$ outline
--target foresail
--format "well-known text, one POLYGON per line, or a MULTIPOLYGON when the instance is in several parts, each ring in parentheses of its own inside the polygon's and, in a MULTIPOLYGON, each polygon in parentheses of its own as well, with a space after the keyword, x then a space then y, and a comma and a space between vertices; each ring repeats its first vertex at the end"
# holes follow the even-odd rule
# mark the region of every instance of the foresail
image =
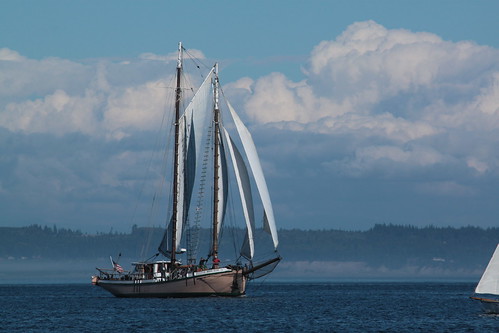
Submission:
POLYGON ((226 101, 242 142, 243 146, 245 152, 256 183, 259 194, 265 211, 264 216, 264 229, 271 234, 275 249, 278 245, 278 239, 273 210, 267 186, 257 152, 252 137, 250 133, 228 101, 226 101))
POLYGON ((233 165, 236 178, 241 199, 242 206, 247 228, 246 238, 241 249, 241 255, 249 259, 252 259, 254 255, 254 241, 253 237, 254 223, 254 214, 252 197, 249 177, 247 169, 243 159, 240 153, 230 137, 227 131, 223 128, 225 139, 231 156, 232 164, 233 165))
POLYGON ((498 244, 495 251, 478 284, 475 290, 476 293, 483 294, 490 294, 499 295, 499 244, 498 244))
POLYGON ((219 181, 219 187, 217 204, 218 206, 217 208, 219 213, 218 216, 217 226, 218 230, 217 231, 217 235, 220 235, 220 230, 222 226, 225 215, 227 202, 228 190, 227 160, 226 159, 225 146, 222 140, 220 146, 219 163, 220 167, 218 171, 218 176, 221 181, 219 181))

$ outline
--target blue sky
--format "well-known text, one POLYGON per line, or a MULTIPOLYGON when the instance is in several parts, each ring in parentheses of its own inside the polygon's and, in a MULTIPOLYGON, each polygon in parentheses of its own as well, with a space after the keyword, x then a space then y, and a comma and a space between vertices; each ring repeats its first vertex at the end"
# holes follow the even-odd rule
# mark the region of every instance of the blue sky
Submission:
POLYGON ((265 166, 279 228, 319 228, 366 229, 377 223, 448 226, 498 226, 499 160, 496 150, 499 139, 499 1, 179 1, 0 1, 0 201, 2 227, 36 223, 81 229, 87 231, 130 230, 129 209, 136 197, 130 179, 140 179, 138 170, 154 134, 154 112, 138 118, 136 108, 156 110, 161 99, 154 87, 168 74, 168 64, 149 61, 174 53, 178 40, 202 56, 205 62, 220 61, 225 90, 251 127, 265 166))
POLYGON ((235 63, 230 74, 236 76, 255 76, 274 71, 285 71, 297 79, 301 74, 300 67, 306 59, 311 49, 321 41, 333 39, 349 25, 357 21, 373 20, 390 29, 403 29, 432 32, 449 41, 472 40, 479 44, 499 47, 499 39, 497 35, 498 1, 464 1, 456 0, 428 1, 391 0, 369 1, 219 1, 215 3, 204 1, 79 1, 46 0, 42 1, 3 1, 0 14, 1 46, 13 49, 30 58, 59 57, 74 60, 109 57, 114 58, 136 57, 143 52, 162 54, 170 52, 180 39, 204 52, 206 56, 235 63))

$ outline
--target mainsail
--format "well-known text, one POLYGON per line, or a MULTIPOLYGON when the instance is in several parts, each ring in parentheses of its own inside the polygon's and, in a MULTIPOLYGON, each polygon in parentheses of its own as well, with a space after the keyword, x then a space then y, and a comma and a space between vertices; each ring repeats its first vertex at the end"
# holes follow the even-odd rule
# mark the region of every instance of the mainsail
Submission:
POLYGON ((499 244, 498 244, 493 255, 480 280, 475 290, 476 293, 481 294, 488 294, 499 295, 499 244))

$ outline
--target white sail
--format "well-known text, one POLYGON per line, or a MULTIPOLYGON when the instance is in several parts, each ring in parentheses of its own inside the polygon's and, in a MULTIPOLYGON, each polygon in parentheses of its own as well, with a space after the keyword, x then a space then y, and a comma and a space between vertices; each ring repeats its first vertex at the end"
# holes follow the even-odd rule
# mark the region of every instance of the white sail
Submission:
MULTIPOLYGON (((187 119, 185 123, 194 125, 194 132, 195 148, 198 161, 199 159, 199 155, 201 152, 202 139, 206 128, 208 127, 207 122, 209 119, 208 115, 211 113, 212 102, 213 98, 211 92, 211 83, 214 71, 214 69, 212 69, 207 76, 200 87, 195 94, 185 110, 184 115, 187 119)), ((189 137, 187 143, 188 142, 193 138, 189 137)))
MULTIPOLYGON (((176 241, 175 248, 179 249, 182 238, 183 227, 187 219, 187 215, 189 211, 195 174, 196 162, 199 158, 200 148, 206 120, 210 105, 211 99, 210 89, 213 70, 212 70, 192 99, 185 111, 179 120, 179 144, 177 188, 178 197, 177 201, 176 228, 176 241)), ((169 237, 167 232, 159 248, 164 253, 168 253, 168 247, 167 245, 169 237)), ((171 226, 169 226, 170 232, 171 234, 171 226)))
POLYGON ((220 233, 225 214, 227 202, 228 187, 227 164, 225 153, 225 148, 221 140, 220 148, 220 152, 218 156, 218 166, 219 164, 218 173, 218 177, 219 181, 218 186, 219 187, 217 205, 218 216, 217 227, 217 235, 220 236, 221 232, 220 233))
POLYGON ((253 201, 252 200, 251 190, 248 172, 243 159, 233 142, 225 128, 223 128, 225 138, 230 154, 235 173, 242 204, 243 214, 245 218, 247 229, 247 235, 246 240, 241 250, 241 255, 249 259, 252 259, 254 255, 254 241, 253 237, 254 221, 253 201))
POLYGON ((499 244, 498 244, 495 251, 478 284, 475 290, 476 293, 483 294, 490 294, 499 295, 499 244))
POLYGON ((185 199, 185 170, 186 138, 186 117, 181 117, 179 121, 179 142, 178 169, 177 190, 178 198, 177 202, 176 231, 176 241, 175 248, 179 249, 183 227, 184 221, 186 217, 185 202, 184 197, 185 199))
POLYGON ((252 137, 250 133, 228 101, 226 101, 242 142, 244 150, 248 159, 249 164, 253 174, 257 188, 261 198, 265 213, 264 216, 264 229, 271 234, 275 249, 278 245, 278 239, 273 210, 267 186, 257 152, 252 137))

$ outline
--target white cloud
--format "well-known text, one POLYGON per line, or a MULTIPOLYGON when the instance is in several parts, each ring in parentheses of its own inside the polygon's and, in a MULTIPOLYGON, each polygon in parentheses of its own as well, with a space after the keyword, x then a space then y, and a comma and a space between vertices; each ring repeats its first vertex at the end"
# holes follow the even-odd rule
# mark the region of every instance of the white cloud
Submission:
POLYGON ((26 58, 22 56, 17 52, 13 50, 11 50, 7 48, 1 48, 0 51, 0 61, 18 61, 25 60, 26 58))
POLYGON ((152 130, 157 129, 158 120, 160 120, 165 107, 165 89, 161 87, 160 82, 150 82, 143 85, 135 87, 130 87, 124 90, 116 91, 109 95, 107 99, 104 114, 103 124, 107 131, 112 133, 118 131, 122 131, 128 128, 132 128, 144 130, 152 130))
MULTIPOLYGON (((165 61, 167 62, 172 61, 176 61, 178 57, 178 52, 172 52, 166 55, 160 55, 152 53, 143 53, 138 57, 141 59, 148 60, 165 61)), ((192 58, 201 59, 205 59, 205 56, 202 51, 194 49, 189 49, 185 51, 183 51, 188 53, 192 58)))
POLYGON ((352 24, 337 40, 322 42, 312 51, 306 73, 308 78, 304 82, 295 83, 276 73, 260 79, 253 85, 254 95, 248 100, 247 107, 249 113, 258 121, 263 123, 283 121, 294 121, 302 123, 314 122, 325 117, 338 117, 346 113, 373 116, 387 112, 405 117, 408 121, 417 120, 424 121, 427 112, 430 117, 439 112, 448 113, 460 112, 460 105, 483 105, 480 110, 490 113, 498 108, 492 103, 497 93, 497 78, 499 67, 497 60, 498 51, 488 47, 479 46, 469 42, 452 43, 441 40, 438 36, 428 33, 415 33, 404 30, 389 30, 371 21, 352 24), (382 103, 388 103, 395 99, 399 102, 388 110, 382 103), (264 106, 268 111, 261 111, 264 106), (431 107, 438 105, 437 109, 431 107))
MULTIPOLYGON (((84 65, 62 59, 54 58, 39 60, 33 60, 20 56, 17 52, 2 48, 0 63, 2 74, 0 78, 0 127, 25 133, 45 133, 59 135, 70 133, 82 133, 88 135, 118 139, 128 136, 130 131, 157 129, 158 113, 164 111, 168 87, 164 80, 137 77, 130 79, 130 73, 135 73, 138 68, 142 69, 144 63, 118 63, 102 62, 84 65)), ((168 80, 168 76, 155 74, 164 78, 168 80)))
MULTIPOLYGON (((282 184, 281 194, 291 202, 275 201, 277 207, 295 221, 312 220, 320 211, 326 224, 328 213, 323 211, 331 199, 322 199, 332 194, 356 192, 351 197, 369 196, 363 181, 372 180, 382 188, 386 179, 400 190, 389 188, 386 193, 421 194, 431 202, 432 195, 484 199, 469 204, 478 207, 486 206, 488 198, 480 196, 494 190, 478 188, 484 184, 495 184, 499 171, 497 148, 499 141, 499 50, 467 42, 448 42, 433 34, 386 28, 372 21, 351 24, 337 39, 321 42, 312 50, 304 70, 305 79, 297 82, 278 72, 254 80, 246 77, 225 85, 224 89, 235 108, 246 110, 242 118, 249 119, 263 164, 271 167, 269 183, 282 184), (298 193, 308 193, 302 210, 291 206, 298 193), (342 189, 335 188, 341 179, 342 189)), ((104 216, 113 216, 105 209, 122 198, 119 193, 133 189, 139 176, 128 171, 140 168, 134 160, 145 159, 166 107, 170 106, 167 93, 171 91, 176 53, 164 55, 143 54, 137 59, 122 59, 118 62, 103 59, 81 63, 58 58, 30 59, 13 50, 0 48, 0 136, 2 152, 0 194, 3 198, 22 196, 23 189, 31 186, 33 197, 47 187, 50 205, 55 205, 69 193, 85 193, 104 216), (57 148, 76 154, 96 154, 77 161, 63 158, 58 162, 57 148), (41 170, 46 173, 44 182, 37 182, 36 172, 41 170), (23 154, 31 156, 29 160, 18 157, 23 154), (65 142, 69 138, 77 138, 75 142, 65 142)), ((363 222, 370 223, 380 206, 377 202, 369 212, 359 199, 359 205, 350 204, 356 216, 368 215, 363 222)), ((188 50, 197 57, 205 58, 200 51, 188 50)), ((342 210, 347 219, 353 213, 342 210)), ((127 206, 121 202, 117 207, 127 206)))
POLYGON ((368 147, 357 150, 358 159, 363 160, 368 160, 375 161, 384 160, 395 163, 408 163, 412 165, 421 166, 432 165, 442 161, 442 157, 439 153, 432 150, 418 148, 408 151, 392 146, 376 146, 372 147, 368 147))
POLYGON ((309 103, 315 102, 310 89, 311 88, 302 83, 295 83, 285 78, 284 74, 274 73, 267 77, 256 82, 254 89, 254 93, 257 98, 252 98, 248 101, 247 106, 250 116, 260 122, 264 123, 280 121, 296 121, 302 123, 307 122, 310 118, 309 110, 314 109, 314 105, 309 103))
POLYGON ((92 71, 96 70, 89 66, 59 58, 50 58, 39 60, 29 59, 20 55, 16 52, 8 49, 2 49, 4 55, 0 57, 0 108, 10 102, 22 102, 28 99, 40 98, 50 94, 57 90, 63 90, 70 93, 83 91, 89 84, 92 78, 92 71))
POLYGON ((471 187, 459 184, 453 181, 443 181, 441 182, 424 182, 416 185, 417 190, 424 194, 428 194, 447 197, 459 196, 466 197, 473 196, 477 194, 475 189, 471 187))
POLYGON ((409 170, 432 167, 437 163, 448 163, 465 166, 470 171, 481 174, 498 164, 484 161, 484 156, 496 156, 494 141, 499 140, 495 132, 499 126, 499 50, 465 41, 456 43, 443 40, 434 34, 397 29, 390 30, 372 21, 353 23, 335 40, 322 42, 314 48, 310 55, 308 66, 305 70, 306 79, 295 83, 277 72, 259 79, 246 89, 250 92, 246 99, 246 111, 255 122, 291 131, 302 131, 333 136, 337 140, 354 140, 357 146, 350 151, 349 157, 337 156, 333 164, 355 165, 355 175, 370 170, 383 160, 388 174, 392 168, 398 169, 404 164, 409 170), (407 145, 420 148, 415 150, 407 149, 407 145), (490 141, 484 143, 485 132, 490 141))
POLYGON ((89 90, 85 96, 69 96, 64 90, 58 90, 42 99, 37 99, 33 101, 27 101, 19 103, 12 103, 8 104, 0 115, 0 124, 4 127, 12 131, 21 131, 25 133, 51 133, 57 135, 62 135, 67 133, 78 132, 89 134, 95 134, 98 130, 99 126, 94 114, 94 110, 101 102, 101 98, 89 90))
MULTIPOLYGON (((481 93, 476 97, 474 105, 476 110, 492 116, 497 116, 499 113, 499 70, 492 74, 490 81, 490 84, 481 89, 481 93)), ((491 124, 495 129, 498 125, 496 121, 495 123, 491 124)), ((499 117, 495 117, 491 119, 498 119, 499 117)))
POLYGON ((392 145, 371 145, 357 148, 352 154, 342 159, 338 159, 323 163, 329 170, 353 177, 365 177, 366 175, 375 176, 386 179, 395 179, 401 177, 405 178, 409 175, 413 174, 417 174, 419 169, 430 169, 445 165, 451 165, 456 162, 451 157, 441 153, 430 147, 419 146, 402 148, 392 145))
POLYGON ((483 173, 489 170, 489 167, 487 163, 479 160, 478 159, 474 157, 470 157, 467 161, 467 165, 471 168, 475 169, 478 173, 483 173))

